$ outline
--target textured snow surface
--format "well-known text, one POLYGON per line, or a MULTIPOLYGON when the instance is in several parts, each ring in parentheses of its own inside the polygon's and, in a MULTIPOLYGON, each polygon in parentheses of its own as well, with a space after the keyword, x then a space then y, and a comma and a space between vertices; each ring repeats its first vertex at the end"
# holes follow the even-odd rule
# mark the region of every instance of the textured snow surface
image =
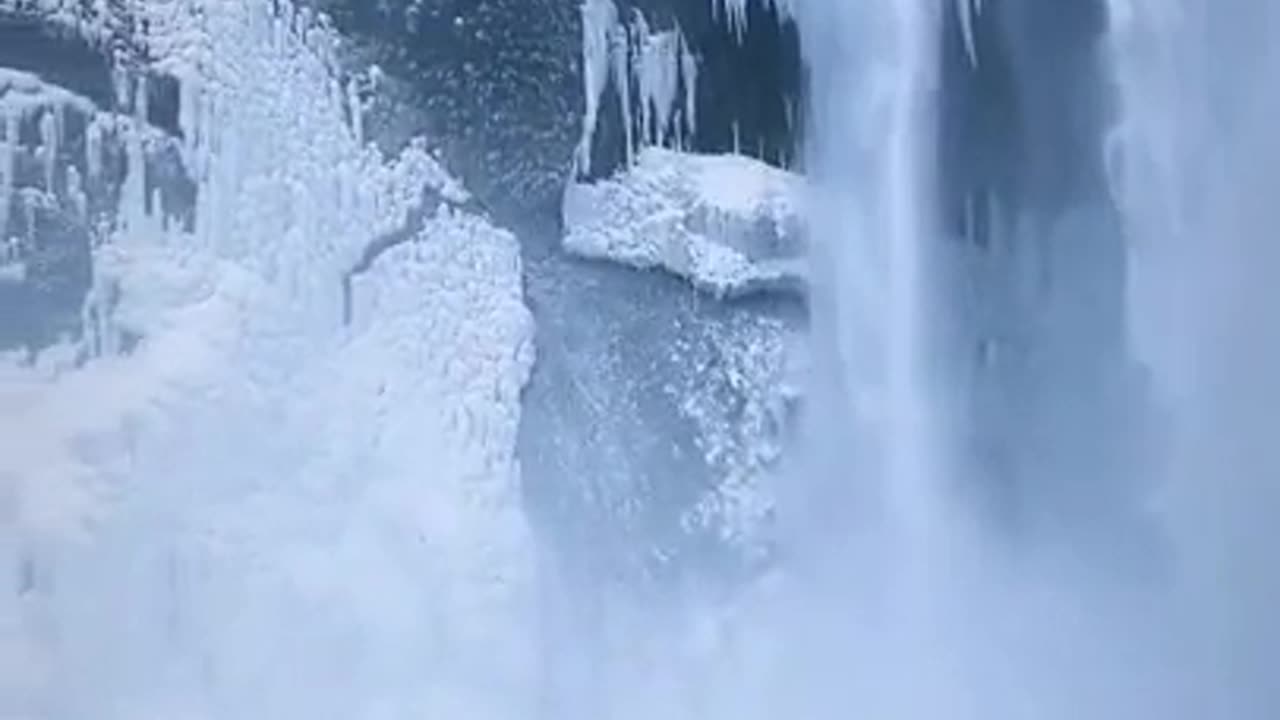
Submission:
POLYGON ((800 206, 803 180, 798 176, 742 155, 707 156, 650 148, 641 153, 636 166, 611 179, 569 185, 563 207, 566 249, 583 257, 616 261, 640 268, 663 268, 718 296, 735 296, 762 290, 802 291, 805 277, 803 233, 800 206))
POLYGON ((199 186, 193 227, 171 222, 144 199, 143 131, 116 126, 130 161, 114 228, 96 246, 85 340, 0 360, 0 717, 251 718, 512 717, 511 708, 528 707, 532 552, 522 511, 514 450, 520 392, 532 364, 532 320, 523 304, 517 241, 480 218, 441 208, 427 218, 410 242, 389 249, 352 280, 353 323, 343 322, 343 280, 375 239, 404 227, 429 187, 445 198, 464 193, 417 144, 390 161, 360 143, 330 68, 328 31, 285 3, 187 0, 141 6, 158 62, 182 79, 183 160, 199 186))

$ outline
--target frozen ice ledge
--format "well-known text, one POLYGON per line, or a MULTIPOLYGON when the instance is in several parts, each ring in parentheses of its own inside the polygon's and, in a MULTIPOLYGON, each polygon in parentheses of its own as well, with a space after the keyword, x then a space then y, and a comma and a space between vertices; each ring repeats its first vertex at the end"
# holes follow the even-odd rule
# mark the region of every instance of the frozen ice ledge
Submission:
POLYGON ((806 292, 805 237, 800 206, 804 180, 798 175, 741 155, 699 155, 649 147, 641 152, 634 166, 613 177, 599 181, 571 183, 566 190, 563 203, 564 249, 583 258, 615 261, 643 269, 661 269, 686 279, 698 288, 719 297, 737 297, 760 292, 806 292))

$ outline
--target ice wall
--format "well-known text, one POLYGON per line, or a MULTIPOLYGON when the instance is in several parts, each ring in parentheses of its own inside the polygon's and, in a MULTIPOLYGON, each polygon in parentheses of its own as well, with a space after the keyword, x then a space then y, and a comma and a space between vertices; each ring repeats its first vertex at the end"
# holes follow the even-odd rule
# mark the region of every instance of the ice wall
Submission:
MULTIPOLYGON (((97 113, 81 137, 91 175, 107 148, 121 147, 127 168, 111 224, 95 244, 85 341, 4 358, 0 400, 0 573, 0 714, 45 717, 504 717, 531 702, 527 611, 532 569, 513 450, 520 389, 532 363, 531 321, 522 301, 519 257, 514 237, 460 211, 420 206, 426 189, 451 197, 441 168, 416 144, 389 160, 361 144, 332 57, 334 37, 322 20, 289 3, 192 1, 138 5, 157 65, 181 80, 181 161, 197 188, 192 222, 180 222, 148 198, 155 189, 146 173, 149 135, 138 120, 97 113), (427 214, 411 242, 385 251, 354 279, 352 323, 344 324, 343 282, 374 240, 405 225, 410 212, 427 214)), ((122 75, 121 91, 141 94, 141 82, 122 75)))

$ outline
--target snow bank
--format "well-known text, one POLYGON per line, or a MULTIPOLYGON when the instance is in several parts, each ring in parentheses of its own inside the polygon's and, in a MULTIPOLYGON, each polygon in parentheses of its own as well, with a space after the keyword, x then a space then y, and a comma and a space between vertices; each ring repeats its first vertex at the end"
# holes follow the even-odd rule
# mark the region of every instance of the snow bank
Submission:
POLYGON ((750 158, 735 155, 707 156, 650 148, 642 152, 635 167, 611 179, 569 185, 564 200, 565 249, 582 257, 617 261, 640 268, 663 268, 718 296, 737 296, 764 290, 802 291, 805 284, 804 245, 800 207, 802 180, 795 175, 750 158))

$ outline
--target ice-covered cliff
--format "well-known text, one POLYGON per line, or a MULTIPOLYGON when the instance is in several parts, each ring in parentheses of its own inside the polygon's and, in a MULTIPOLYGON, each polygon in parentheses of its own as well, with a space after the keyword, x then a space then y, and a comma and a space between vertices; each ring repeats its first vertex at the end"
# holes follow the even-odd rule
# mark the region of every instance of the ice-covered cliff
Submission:
MULTIPOLYGON (((35 157, 56 157, 56 202, 63 203, 65 179, 119 162, 119 177, 93 190, 104 210, 84 248, 92 253, 82 334, 6 354, 0 367, 0 578, 0 714, 22 717, 183 715, 193 717, 462 715, 501 718, 529 697, 533 560, 515 456, 520 393, 533 361, 531 317, 523 302, 519 247, 514 237, 477 214, 422 200, 459 196, 437 163, 416 144, 389 158, 364 145, 326 51, 332 32, 290 4, 190 2, 147 6, 145 39, 166 71, 181 80, 180 166, 195 184, 189 220, 153 199, 164 177, 148 159, 158 140, 143 119, 85 106, 89 122, 54 128, 60 145, 79 149, 72 157, 35 148, 35 157), (408 226, 407 240, 367 258, 367 248, 408 226)), ((60 97, 58 88, 26 76, 0 89, 0 103, 27 96, 60 97)), ((60 109, 42 100, 26 110, 37 123, 60 109)))

